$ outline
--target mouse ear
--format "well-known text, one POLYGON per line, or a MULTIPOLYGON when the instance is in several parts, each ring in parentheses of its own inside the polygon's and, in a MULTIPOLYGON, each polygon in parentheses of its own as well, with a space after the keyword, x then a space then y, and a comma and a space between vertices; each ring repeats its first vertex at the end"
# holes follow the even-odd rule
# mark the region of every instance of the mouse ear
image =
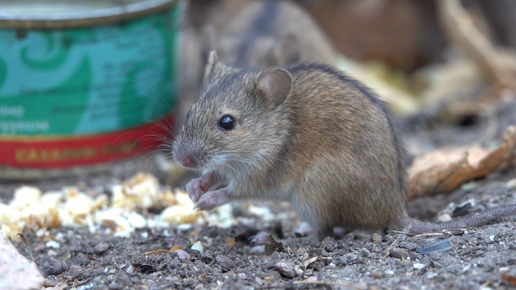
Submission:
POLYGON ((205 86, 209 84, 211 82, 215 75, 217 70, 218 70, 222 69, 224 65, 218 60, 218 56, 215 50, 212 50, 209 54, 208 58, 208 62, 205 68, 205 71, 204 78, 203 82, 205 86))
POLYGON ((276 107, 282 103, 290 93, 292 81, 290 73, 284 69, 280 68, 274 68, 262 71, 258 77, 255 87, 256 94, 265 98, 266 102, 276 107))

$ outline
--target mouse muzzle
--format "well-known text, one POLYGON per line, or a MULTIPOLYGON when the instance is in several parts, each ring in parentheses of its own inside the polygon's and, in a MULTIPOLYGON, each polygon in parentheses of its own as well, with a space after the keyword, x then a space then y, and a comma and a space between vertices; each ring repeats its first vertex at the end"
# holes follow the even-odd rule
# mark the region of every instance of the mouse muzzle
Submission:
POLYGON ((187 144, 181 143, 183 144, 175 144, 173 152, 174 158, 178 164, 179 164, 183 167, 193 169, 201 169, 204 163, 204 156, 201 149, 191 144, 187 144))

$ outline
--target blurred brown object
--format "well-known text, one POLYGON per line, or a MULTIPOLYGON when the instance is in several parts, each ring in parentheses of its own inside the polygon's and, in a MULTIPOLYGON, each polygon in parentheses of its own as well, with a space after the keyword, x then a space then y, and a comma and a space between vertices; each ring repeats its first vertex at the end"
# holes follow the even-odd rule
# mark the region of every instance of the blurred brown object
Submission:
POLYGON ((491 42, 489 38, 476 24, 474 19, 464 8, 459 0, 436 0, 439 12, 439 19, 444 30, 451 44, 462 52, 464 56, 474 61, 478 66, 483 75, 487 80, 497 82, 503 85, 509 86, 512 80, 511 72, 507 64, 502 58, 499 51, 491 42))
MULTIPOLYGON (((487 108, 491 108, 499 103, 503 103, 508 89, 516 93, 516 55, 515 51, 504 48, 493 39, 493 30, 490 26, 483 13, 479 13, 478 7, 480 2, 486 5, 485 1, 465 1, 478 10, 466 9, 460 0, 435 0, 439 11, 439 19, 444 30, 452 46, 458 49, 463 57, 471 61, 475 64, 480 75, 483 79, 489 83, 490 87, 488 91, 473 99, 452 102, 447 109, 449 116, 460 116, 477 115, 487 108)), ((512 5, 506 5, 509 7, 516 7, 514 0, 512 5)), ((490 4, 496 3, 501 4, 499 0, 490 4)))
POLYGON ((408 171, 410 178, 410 184, 407 195, 407 201, 422 196, 450 192, 457 188, 465 182, 496 172, 503 170, 513 165, 516 161, 516 126, 509 126, 502 138, 502 143, 498 148, 491 150, 484 149, 475 145, 464 147, 453 147, 443 148, 418 157, 413 163, 408 171))
POLYGON ((475 0, 485 16, 491 27, 493 35, 491 36, 501 45, 508 46, 516 49, 516 1, 512 0, 475 0))
POLYGON ((393 68, 407 71, 411 71, 418 67, 438 60, 445 46, 445 39, 439 28, 435 15, 435 6, 433 1, 427 0, 416 1, 404 0, 322 0, 318 1, 298 0, 307 7, 317 20, 340 52, 354 59, 362 61, 369 60, 378 60, 386 63, 393 68))

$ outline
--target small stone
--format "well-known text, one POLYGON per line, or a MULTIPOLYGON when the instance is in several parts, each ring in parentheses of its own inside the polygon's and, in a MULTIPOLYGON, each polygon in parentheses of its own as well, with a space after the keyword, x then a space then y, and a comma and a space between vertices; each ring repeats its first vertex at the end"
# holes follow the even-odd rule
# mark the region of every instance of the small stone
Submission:
POLYGON ((127 268, 126 273, 130 274, 134 274, 136 271, 136 266, 135 268, 132 264, 127 268))
POLYGON ((395 258, 402 260, 404 260, 407 258, 408 254, 406 250, 399 248, 392 248, 389 253, 389 256, 395 258))
POLYGON ((181 261, 185 260, 190 259, 190 255, 185 251, 183 250, 179 250, 177 251, 178 257, 181 261))
POLYGON ((400 245, 400 247, 408 250, 413 251, 419 248, 420 246, 418 244, 411 242, 401 242, 400 245))
POLYGON ((231 269, 235 267, 236 267, 236 263, 231 259, 223 255, 218 255, 216 258, 217 263, 221 265, 226 268, 231 269))
POLYGON ((103 242, 98 244, 94 247, 94 251, 98 254, 101 254, 107 251, 110 247, 111 246, 107 243, 103 242))
POLYGON ((260 285, 258 286, 263 286, 265 283, 261 278, 257 277, 255 277, 255 280, 256 284, 260 285))
POLYGON ((359 255, 364 258, 368 258, 370 253, 370 251, 368 249, 364 248, 363 248, 359 250, 359 255))
POLYGON ((304 271, 303 271, 299 265, 295 265, 294 270, 297 276, 302 276, 304 271))
POLYGON ((120 284, 115 283, 111 283, 110 285, 109 283, 108 289, 111 290, 120 290, 125 288, 126 287, 120 284))
POLYGON ((201 253, 203 253, 204 248, 201 242, 199 241, 198 241, 192 245, 190 249, 197 250, 201 253))
POLYGON ((427 256, 430 258, 431 258, 431 260, 435 261, 439 261, 441 258, 441 253, 439 252, 433 252, 435 253, 431 253, 427 256))
POLYGON ((288 262, 278 262, 277 264, 276 262, 276 267, 280 274, 284 276, 289 278, 293 278, 296 277, 296 273, 294 269, 294 265, 292 263, 288 262))
POLYGON ((413 266, 414 269, 421 270, 427 267, 425 266, 427 265, 420 263, 414 263, 413 266))
POLYGON ((425 268, 428 268, 431 264, 432 263, 429 257, 427 256, 423 257, 420 261, 420 263, 425 265, 425 268))
POLYGON ((357 255, 356 255, 352 253, 348 253, 346 254, 345 254, 337 260, 337 266, 341 266, 354 264, 359 262, 360 260, 357 255))
POLYGON ((188 248, 184 248, 184 251, 192 255, 197 255, 201 253, 198 250, 190 248, 186 247, 188 248))
POLYGON ((182 283, 182 286, 185 287, 189 287, 193 285, 194 283, 194 282, 193 278, 186 278, 188 279, 184 279, 182 283))
POLYGON ((443 222, 447 222, 452 220, 452 218, 450 214, 443 214, 437 217, 437 219, 438 221, 443 222))
POLYGON ((257 245, 259 246, 255 246, 251 248, 250 247, 249 254, 254 255, 263 254, 265 251, 265 245, 257 245))
POLYGON ((239 278, 234 275, 230 275, 217 289, 245 289, 245 287, 243 283, 239 279, 239 278))
POLYGON ((46 247, 49 248, 58 249, 60 247, 60 243, 52 240, 47 242, 46 243, 46 247))
POLYGON ((382 239, 381 235, 380 235, 377 233, 373 233, 373 235, 371 237, 371 242, 372 242, 377 245, 380 245, 382 243, 382 239))
POLYGON ((516 189, 516 178, 514 178, 505 183, 506 187, 507 187, 511 189, 516 189))

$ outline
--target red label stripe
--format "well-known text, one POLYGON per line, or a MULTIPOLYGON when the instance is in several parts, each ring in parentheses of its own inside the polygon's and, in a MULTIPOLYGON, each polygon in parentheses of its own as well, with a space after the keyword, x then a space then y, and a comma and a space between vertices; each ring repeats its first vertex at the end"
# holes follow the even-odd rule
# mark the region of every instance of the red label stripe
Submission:
POLYGON ((42 138, 38 137, 6 137, 0 136, 0 166, 9 166, 19 168, 63 168, 80 165, 89 165, 118 160, 148 152, 157 148, 164 141, 157 136, 171 137, 167 129, 173 125, 171 118, 165 118, 156 122, 126 130, 96 135, 42 138))

